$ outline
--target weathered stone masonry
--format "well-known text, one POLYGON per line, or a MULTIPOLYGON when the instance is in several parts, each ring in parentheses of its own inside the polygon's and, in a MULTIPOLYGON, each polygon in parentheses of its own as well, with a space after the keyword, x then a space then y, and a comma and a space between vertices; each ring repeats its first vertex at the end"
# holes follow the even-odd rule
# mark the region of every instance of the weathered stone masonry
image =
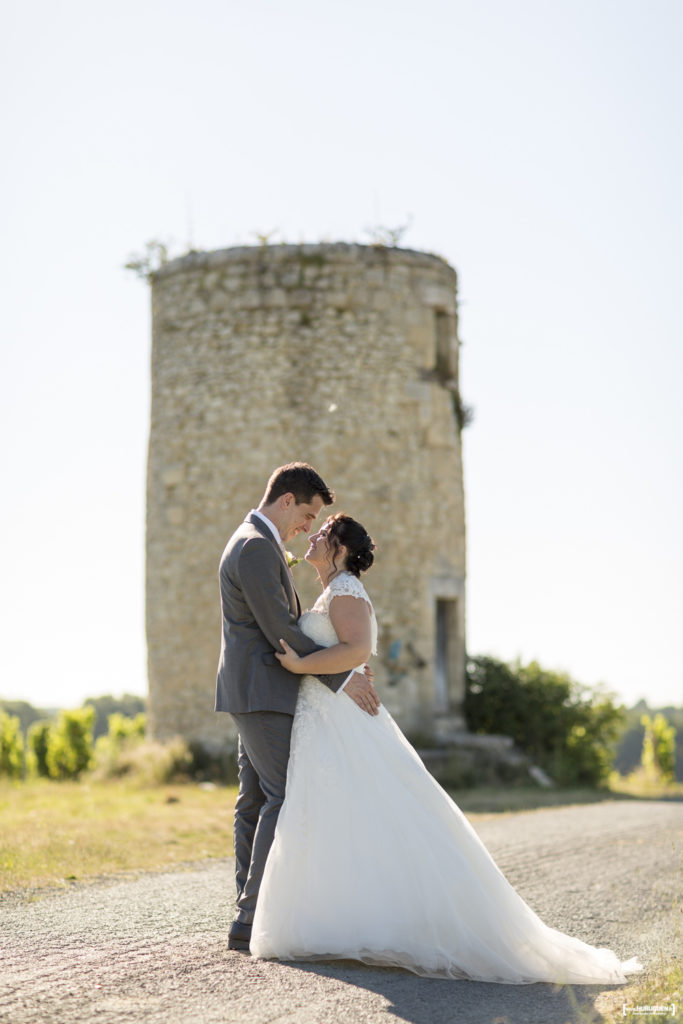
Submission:
MULTIPOLYGON (((296 458, 311 462, 338 494, 333 511, 343 510, 362 521, 378 544, 376 563, 364 581, 376 607, 381 647, 374 662, 380 694, 405 730, 439 733, 459 723, 464 681, 465 529, 459 409, 456 274, 441 258, 414 251, 344 244, 247 247, 189 255, 164 266, 153 275, 152 402, 147 491, 147 629, 152 731, 160 739, 178 734, 216 750, 233 741, 231 718, 212 712, 220 633, 217 567, 226 539, 260 498, 273 467, 296 458)), ((305 606, 318 595, 314 570, 302 563, 293 570, 305 606)), ((300 537, 291 546, 300 555, 306 546, 300 537)))

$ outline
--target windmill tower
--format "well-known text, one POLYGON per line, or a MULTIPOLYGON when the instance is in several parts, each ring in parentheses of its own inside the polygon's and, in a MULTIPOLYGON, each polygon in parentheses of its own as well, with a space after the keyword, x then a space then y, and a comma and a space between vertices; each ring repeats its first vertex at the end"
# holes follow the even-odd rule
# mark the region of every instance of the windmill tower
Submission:
MULTIPOLYGON (((345 511, 361 521, 378 544, 376 562, 364 581, 373 601, 379 624, 379 656, 373 662, 379 694, 405 730, 443 734, 462 725, 465 654, 465 533, 455 271, 439 257, 415 251, 348 244, 244 247, 189 255, 165 265, 153 275, 152 401, 147 494, 147 628, 152 732, 161 739, 177 734, 216 751, 231 741, 232 720, 212 711, 220 635, 217 569, 223 546, 235 527, 261 499, 266 481, 275 466, 294 460, 309 461, 338 495, 332 511, 345 511)), ((318 593, 314 572, 303 563, 293 571, 305 607, 318 593)), ((301 555, 303 540, 291 545, 301 555)))

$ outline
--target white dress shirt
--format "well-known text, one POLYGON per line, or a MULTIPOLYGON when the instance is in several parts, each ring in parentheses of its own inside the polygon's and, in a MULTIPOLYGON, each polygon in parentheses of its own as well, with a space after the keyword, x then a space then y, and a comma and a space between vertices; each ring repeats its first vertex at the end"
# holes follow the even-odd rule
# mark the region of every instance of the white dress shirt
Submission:
MULTIPOLYGON (((284 544, 277 528, 274 523, 257 509, 252 509, 251 514, 255 516, 267 525, 282 551, 287 562, 287 553, 284 544)), ((337 692, 341 694, 355 670, 350 672, 346 679, 337 692)))

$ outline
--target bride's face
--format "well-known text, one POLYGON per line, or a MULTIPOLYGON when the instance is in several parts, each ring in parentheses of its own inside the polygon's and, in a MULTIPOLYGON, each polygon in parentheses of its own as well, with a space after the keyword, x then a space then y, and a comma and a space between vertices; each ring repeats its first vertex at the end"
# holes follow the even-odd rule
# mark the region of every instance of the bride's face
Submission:
POLYGON ((343 564, 345 549, 335 547, 329 540, 330 525, 324 524, 319 530, 309 538, 309 548, 305 556, 306 560, 318 569, 332 567, 336 555, 337 567, 343 564))

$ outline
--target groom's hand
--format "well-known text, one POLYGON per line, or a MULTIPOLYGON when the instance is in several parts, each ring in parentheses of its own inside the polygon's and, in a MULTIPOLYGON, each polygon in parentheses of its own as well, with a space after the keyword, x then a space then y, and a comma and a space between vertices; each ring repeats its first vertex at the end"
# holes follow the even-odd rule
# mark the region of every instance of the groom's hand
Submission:
POLYGON ((358 704, 359 707, 371 715, 375 715, 379 714, 380 700, 374 688, 367 680, 364 675, 356 672, 351 677, 346 684, 343 692, 358 704))

